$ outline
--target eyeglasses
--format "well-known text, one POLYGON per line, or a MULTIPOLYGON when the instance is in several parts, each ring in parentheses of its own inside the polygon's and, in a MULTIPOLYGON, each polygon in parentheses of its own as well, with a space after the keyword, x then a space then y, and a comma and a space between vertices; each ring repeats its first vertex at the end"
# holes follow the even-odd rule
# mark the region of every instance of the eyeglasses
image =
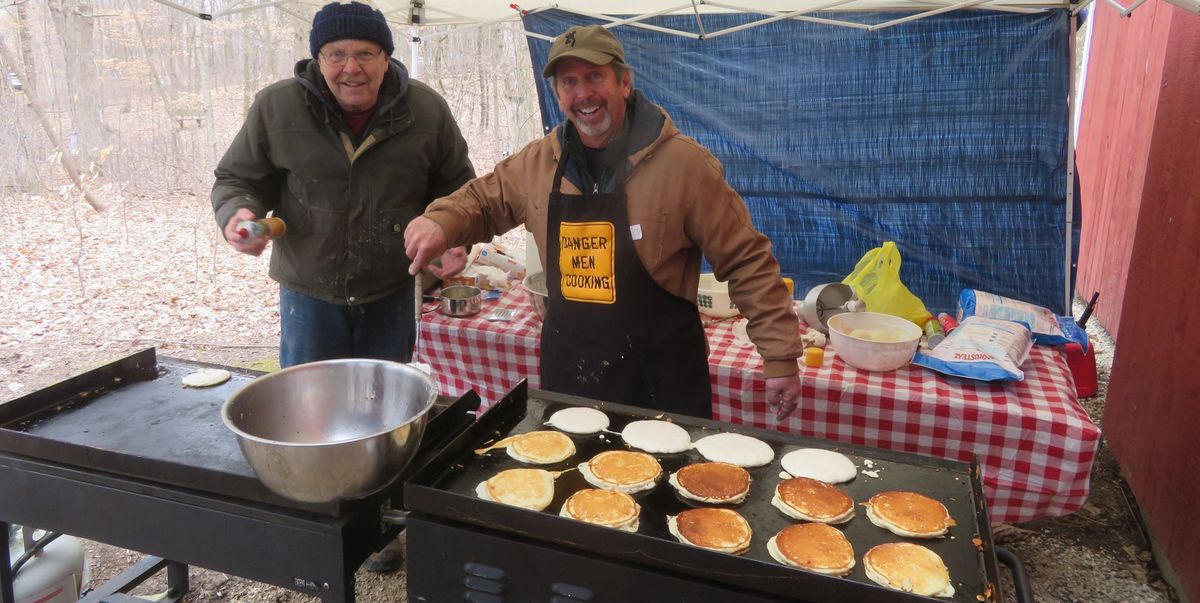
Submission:
POLYGON ((351 53, 339 50, 328 53, 319 53, 328 65, 338 67, 345 65, 351 57, 361 66, 369 65, 381 57, 384 51, 381 49, 375 51, 367 50, 363 50, 351 53))

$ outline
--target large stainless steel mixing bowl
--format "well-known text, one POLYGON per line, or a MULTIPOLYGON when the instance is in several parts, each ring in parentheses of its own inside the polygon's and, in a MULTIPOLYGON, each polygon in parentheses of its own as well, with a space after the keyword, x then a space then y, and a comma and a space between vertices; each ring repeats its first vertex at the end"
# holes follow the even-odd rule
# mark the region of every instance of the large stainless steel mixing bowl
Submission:
POLYGON ((437 398, 437 387, 427 374, 406 364, 378 360, 346 359, 302 364, 257 378, 229 398, 222 407, 222 420, 237 436, 243 454, 260 480, 272 491, 288 499, 310 503, 325 503, 362 498, 390 484, 411 460, 420 443, 428 413, 437 398))

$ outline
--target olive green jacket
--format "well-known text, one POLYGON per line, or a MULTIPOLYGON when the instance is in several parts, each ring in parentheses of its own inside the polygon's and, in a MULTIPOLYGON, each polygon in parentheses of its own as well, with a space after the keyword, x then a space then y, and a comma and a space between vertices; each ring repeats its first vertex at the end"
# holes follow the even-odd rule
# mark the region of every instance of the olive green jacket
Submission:
POLYGON ((273 241, 269 276, 288 289, 331 303, 362 304, 393 294, 411 279, 402 233, 410 220, 422 213, 431 200, 449 194, 474 177, 465 142, 445 100, 426 85, 408 78, 405 67, 393 60, 381 88, 376 110, 359 140, 350 132, 313 59, 298 62, 295 77, 275 83, 258 93, 244 124, 214 171, 216 178, 211 197, 217 223, 221 229, 239 208, 248 208, 261 218, 270 212, 286 221, 287 234, 273 241))

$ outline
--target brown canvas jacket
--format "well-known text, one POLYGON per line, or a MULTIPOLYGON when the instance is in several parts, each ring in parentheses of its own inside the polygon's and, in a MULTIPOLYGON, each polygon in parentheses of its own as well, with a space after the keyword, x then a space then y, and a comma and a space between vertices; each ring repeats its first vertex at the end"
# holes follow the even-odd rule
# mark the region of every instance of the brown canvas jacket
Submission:
MULTIPOLYGON (((769 240, 754 228, 744 200, 725 182, 722 165, 707 149, 680 133, 664 110, 643 100, 637 111, 659 111, 665 119, 657 137, 648 145, 632 153, 628 159, 632 169, 625 184, 630 225, 641 225, 642 238, 634 243, 643 265, 660 286, 684 299, 695 302, 702 255, 708 259, 718 279, 729 281, 731 298, 748 320, 747 332, 764 360, 764 376, 772 377, 797 373, 797 359, 803 354, 796 317, 769 240)), ((547 204, 562 147, 560 127, 498 164, 492 173, 472 181, 451 195, 433 202, 424 215, 442 226, 452 246, 486 241, 522 223, 533 235, 540 249, 547 249, 547 204)), ((564 194, 582 194, 566 177, 561 184, 564 194)))

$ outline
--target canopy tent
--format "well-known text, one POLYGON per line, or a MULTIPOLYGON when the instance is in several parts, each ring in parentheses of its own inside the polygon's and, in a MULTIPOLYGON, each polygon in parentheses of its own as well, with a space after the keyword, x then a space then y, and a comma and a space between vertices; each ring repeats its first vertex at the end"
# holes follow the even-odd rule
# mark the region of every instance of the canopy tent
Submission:
MULTIPOLYGON (((1067 312, 1072 252, 1068 183, 1069 18, 1065 10, 1028 14, 967 10, 933 16, 874 32, 792 20, 775 22, 714 39, 688 39, 641 28, 615 27, 635 71, 635 86, 670 113, 681 130, 714 152, 726 167, 726 178, 748 203, 756 226, 770 237, 785 274, 795 279, 799 290, 844 278, 865 252, 887 240, 896 241, 904 258, 903 279, 932 311, 953 309, 959 290, 971 286, 1067 312)), ((559 10, 527 14, 523 25, 534 33, 551 34, 590 20, 559 10)), ((563 118, 545 81, 541 87, 543 124, 559 124, 563 118)), ((744 13, 707 16, 707 24, 733 29, 755 18, 744 13)), ((838 17, 870 25, 897 18, 897 13, 852 13, 838 17)), ((647 23, 677 29, 695 25, 685 17, 655 17, 647 23)), ((544 65, 549 43, 530 40, 535 73, 544 65)))
MULTIPOLYGON (((1074 3, 1063 0, 735 0, 727 2, 676 0, 606 0, 602 2, 510 2, 503 0, 366 0, 381 9, 392 22, 404 25, 474 25, 518 20, 522 15, 547 10, 556 10, 594 17, 620 24, 636 24, 650 17, 668 15, 694 15, 702 20, 704 15, 731 13, 760 14, 764 25, 774 19, 804 19, 811 13, 826 11, 878 12, 895 10, 916 11, 915 15, 934 14, 968 8, 1027 13, 1054 8, 1071 8, 1077 11, 1092 1, 1074 3)), ((206 12, 180 4, 180 0, 153 0, 205 18, 216 18, 267 7, 316 7, 324 3, 310 0, 229 0, 206 12)), ((824 22, 842 22, 839 18, 828 16, 813 18, 824 22)), ((845 21, 849 27, 863 27, 852 21, 845 21)), ((700 32, 700 36, 712 36, 714 32, 700 32)))
MULTIPOLYGON (((604 23, 624 42, 637 75, 636 86, 671 113, 683 131, 711 149, 725 165, 728 180, 748 200, 756 225, 773 239, 785 273, 795 278, 801 296, 808 286, 842 279, 866 250, 895 239, 905 256, 904 280, 934 311, 952 309, 959 288, 974 287, 1041 304, 1061 313, 1069 312, 1077 243, 1071 138, 1072 14, 1083 5, 1043 0, 749 0, 743 3, 630 1, 595 3, 576 2, 534 6, 474 0, 373 0, 395 25, 413 25, 413 35, 427 41, 486 24, 520 28, 527 36, 535 73, 539 73, 552 37, 573 23, 604 23)), ((306 19, 321 0, 232 1, 201 17, 212 19, 272 6, 306 19)), ((543 122, 548 128, 563 119, 543 81, 540 88, 543 122)), ((153 1, 178 6, 174 0, 153 1)))

